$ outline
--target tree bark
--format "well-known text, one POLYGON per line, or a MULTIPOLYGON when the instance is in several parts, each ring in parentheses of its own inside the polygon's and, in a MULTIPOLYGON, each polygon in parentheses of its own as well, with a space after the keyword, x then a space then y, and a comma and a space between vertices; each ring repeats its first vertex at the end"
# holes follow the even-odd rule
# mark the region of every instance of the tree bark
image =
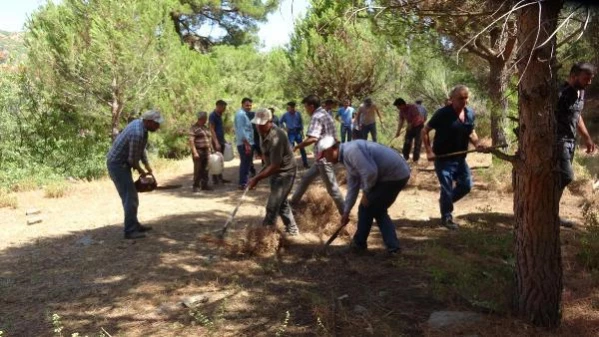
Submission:
POLYGON ((522 78, 519 87, 519 100, 520 130, 518 159, 515 164, 514 177, 514 211, 516 219, 515 231, 516 277, 517 283, 514 304, 516 313, 536 325, 548 327, 556 327, 560 325, 561 313, 562 272, 559 219, 559 193, 557 172, 553 170, 556 153, 554 146, 555 128, 554 107, 557 101, 557 86, 554 49, 555 39, 543 48, 535 52, 535 39, 526 39, 530 32, 539 33, 538 44, 547 39, 556 28, 558 15, 562 5, 561 0, 551 0, 540 2, 529 0, 534 4, 520 10, 518 14, 518 41, 520 48, 518 59, 523 58, 517 67, 522 78))

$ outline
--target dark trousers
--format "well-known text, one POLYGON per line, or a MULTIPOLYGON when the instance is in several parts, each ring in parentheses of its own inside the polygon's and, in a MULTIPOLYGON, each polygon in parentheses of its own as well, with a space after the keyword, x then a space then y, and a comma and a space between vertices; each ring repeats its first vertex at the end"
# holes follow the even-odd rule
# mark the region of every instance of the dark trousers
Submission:
POLYGON ((352 138, 353 140, 364 139, 363 134, 361 130, 353 129, 352 132, 352 138))
POLYGON ((203 188, 208 186, 208 160, 210 153, 208 147, 203 149, 196 149, 199 155, 199 158, 193 158, 194 168, 193 187, 201 187, 203 188))
POLYGON ((394 251, 400 249, 400 244, 396 234, 395 227, 388 213, 388 208, 392 206, 400 192, 406 185, 410 177, 399 181, 391 181, 379 182, 367 193, 368 206, 364 206, 360 204, 358 211, 358 227, 353 239, 354 244, 360 248, 367 249, 367 241, 372 225, 374 219, 376 221, 383 238, 387 250, 394 251))
POLYGON ((418 161, 420 157, 420 153, 422 144, 421 137, 421 132, 424 125, 419 126, 410 128, 406 131, 403 148, 402 152, 405 159, 408 161, 412 146, 412 142, 414 142, 413 160, 418 161))
POLYGON ((363 139, 366 140, 368 139, 368 134, 370 134, 373 142, 377 142, 377 132, 376 123, 374 123, 367 125, 363 125, 361 130, 363 139))
MULTIPOLYGON (((297 144, 299 144, 303 141, 301 133, 296 131, 289 131, 288 134, 288 139, 291 147, 293 147, 297 144)), ((305 149, 301 147, 300 152, 301 156, 304 167, 308 166, 307 154, 305 149)))
POLYGON ((239 186, 245 187, 249 179, 250 168, 253 161, 253 152, 251 149, 249 154, 245 153, 245 145, 238 145, 237 147, 240 158, 239 175, 239 186))
POLYGON ((266 226, 275 226, 277 216, 280 216, 286 228, 286 231, 290 233, 297 233, 298 229, 288 201, 288 197, 294 184, 295 176, 295 172, 290 175, 275 175, 270 177, 270 193, 266 207, 266 214, 263 223, 266 226))
POLYGON ((351 126, 348 126, 341 124, 340 129, 341 141, 343 144, 347 140, 348 142, 352 140, 352 133, 351 126))
POLYGON ((434 163, 435 169, 440 185, 440 209, 442 221, 452 219, 453 204, 469 193, 472 187, 472 180, 470 170, 464 157, 459 159, 447 160, 436 160, 434 163))
POLYGON ((126 164, 116 163, 109 163, 107 165, 109 175, 114 184, 121 199, 124 212, 124 233, 130 233, 136 231, 140 224, 137 217, 139 204, 138 193, 135 187, 130 166, 126 164))
POLYGON ((562 193, 565 188, 574 180, 574 174, 572 164, 574 158, 575 148, 575 140, 560 140, 557 146, 558 156, 557 154, 558 160, 557 167, 560 173, 560 180, 559 185, 562 193))

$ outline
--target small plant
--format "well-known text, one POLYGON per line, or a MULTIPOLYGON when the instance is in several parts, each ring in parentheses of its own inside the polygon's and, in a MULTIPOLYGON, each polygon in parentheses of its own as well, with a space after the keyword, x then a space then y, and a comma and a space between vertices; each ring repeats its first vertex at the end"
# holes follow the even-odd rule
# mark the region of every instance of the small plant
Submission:
POLYGON ((13 209, 16 209, 18 205, 17 197, 13 194, 8 193, 3 191, 0 191, 0 208, 9 207, 13 209))
POLYGON ((65 196, 69 193, 70 189, 70 186, 64 182, 56 182, 48 184, 44 189, 46 199, 47 198, 61 198, 65 196))
POLYGON ((592 270, 599 268, 599 211, 595 200, 587 203, 583 206, 583 215, 586 232, 581 235, 581 248, 577 255, 578 258, 585 268, 592 270))
POLYGON ((58 314, 54 313, 51 318, 52 324, 53 328, 54 327, 53 331, 55 335, 61 337, 63 336, 62 332, 64 328, 63 324, 62 326, 61 318, 58 314))
POLYGON ((277 330, 275 334, 276 337, 280 337, 284 335, 287 329, 289 323, 290 317, 290 312, 288 311, 286 311, 285 316, 285 318, 281 325, 277 328, 277 330))
POLYGON ((190 310, 190 315, 194 320, 196 323, 211 330, 215 328, 214 322, 211 319, 211 318, 203 313, 198 309, 194 309, 190 310))

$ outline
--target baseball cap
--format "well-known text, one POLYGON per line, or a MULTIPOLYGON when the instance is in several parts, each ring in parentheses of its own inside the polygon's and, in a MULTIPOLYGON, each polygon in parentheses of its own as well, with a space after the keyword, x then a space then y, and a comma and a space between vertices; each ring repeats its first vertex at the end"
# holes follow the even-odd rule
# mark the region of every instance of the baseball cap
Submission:
POLYGON ((142 115, 142 119, 145 120, 151 120, 159 124, 162 124, 164 121, 163 117, 161 116, 160 112, 153 110, 149 110, 142 115))
POLYGON ((325 151, 332 147, 336 144, 336 141, 334 137, 330 136, 326 136, 321 139, 320 140, 317 145, 319 153, 317 159, 318 160, 322 159, 324 156, 324 151, 325 151))
POLYGON ((265 108, 259 108, 256 112, 254 118, 250 121, 254 124, 259 125, 264 125, 268 122, 272 120, 272 114, 269 109, 265 108))

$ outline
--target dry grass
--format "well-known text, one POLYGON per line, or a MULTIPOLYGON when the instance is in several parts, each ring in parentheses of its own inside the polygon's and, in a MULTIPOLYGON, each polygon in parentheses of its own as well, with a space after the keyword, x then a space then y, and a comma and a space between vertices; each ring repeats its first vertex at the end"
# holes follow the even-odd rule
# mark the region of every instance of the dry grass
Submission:
POLYGON ((49 184, 44 187, 44 194, 46 198, 61 198, 67 196, 71 191, 71 186, 67 185, 69 184, 65 182, 54 182, 49 184))
POLYGON ((320 235, 331 235, 336 229, 340 222, 340 216, 333 200, 329 195, 324 187, 316 186, 309 189, 303 198, 303 202, 294 209, 296 221, 300 230, 306 232, 311 232, 320 235))
POLYGON ((347 172, 344 168, 339 170, 338 171, 336 174, 336 179, 339 186, 342 186, 347 185, 347 172))
POLYGON ((0 208, 4 208, 8 207, 14 209, 18 208, 18 202, 17 198, 14 194, 5 192, 5 191, 0 190, 0 208))
POLYGON ((270 257, 276 254, 283 244, 284 241, 282 233, 274 227, 270 226, 251 226, 246 229, 246 239, 242 249, 242 253, 252 256, 265 257, 270 257))

